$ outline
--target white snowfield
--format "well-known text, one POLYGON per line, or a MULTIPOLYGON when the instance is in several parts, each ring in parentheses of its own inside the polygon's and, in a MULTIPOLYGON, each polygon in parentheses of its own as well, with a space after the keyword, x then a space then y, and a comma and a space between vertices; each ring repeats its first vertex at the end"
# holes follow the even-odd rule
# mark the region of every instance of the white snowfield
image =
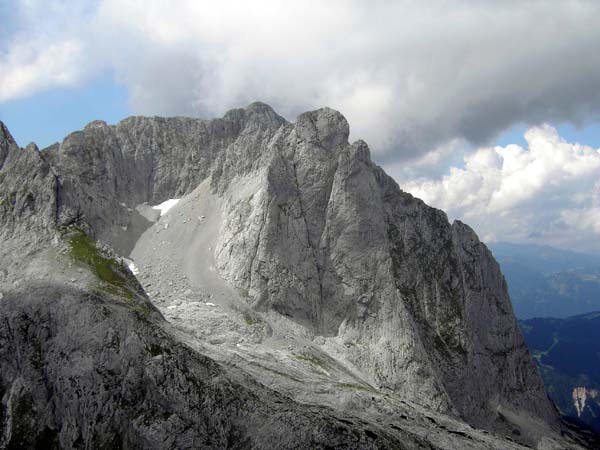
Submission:
POLYGON ((160 204, 153 206, 152 205, 152 209, 161 211, 160 212, 160 216, 164 215, 181 200, 179 199, 170 199, 165 201, 160 204))
POLYGON ((130 271, 131 271, 133 275, 137 275, 139 274, 139 270, 138 269, 133 262, 129 262, 131 263, 128 263, 128 267, 130 271))
POLYGON ((136 276, 140 273, 139 270, 135 264, 134 261, 128 258, 123 258, 123 259, 131 273, 136 276))

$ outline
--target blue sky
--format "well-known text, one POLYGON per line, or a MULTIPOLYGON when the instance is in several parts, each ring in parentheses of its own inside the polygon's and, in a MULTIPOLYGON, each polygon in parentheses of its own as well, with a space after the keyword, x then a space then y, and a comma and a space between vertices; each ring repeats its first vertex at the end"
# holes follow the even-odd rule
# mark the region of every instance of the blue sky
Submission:
POLYGON ((18 144, 23 147, 32 141, 42 148, 61 141, 68 133, 81 129, 92 120, 100 119, 112 124, 132 114, 128 107, 127 89, 123 86, 116 84, 110 75, 103 75, 92 81, 73 87, 64 87, 51 89, 23 98, 19 98, 0 103, 0 118, 7 126, 18 144))
MULTIPOLYGON (((587 145, 596 148, 600 148, 600 122, 589 122, 583 125, 576 125, 568 123, 557 124, 553 124, 562 138, 569 142, 574 142, 587 145)), ((511 144, 516 144, 524 147, 527 145, 524 138, 524 134, 530 126, 522 124, 516 124, 503 132, 495 139, 492 142, 493 145, 505 146, 511 144)))

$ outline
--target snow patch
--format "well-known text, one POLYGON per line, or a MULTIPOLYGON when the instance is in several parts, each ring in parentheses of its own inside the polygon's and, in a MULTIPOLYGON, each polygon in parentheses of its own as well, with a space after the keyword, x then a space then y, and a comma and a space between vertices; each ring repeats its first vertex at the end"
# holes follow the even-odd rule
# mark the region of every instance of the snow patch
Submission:
POLYGON ((135 276, 136 276, 139 274, 139 270, 136 266, 133 261, 127 258, 123 258, 123 259, 127 265, 127 266, 132 274, 135 276))
POLYGON ((160 212, 160 216, 164 215, 181 200, 179 199, 170 199, 165 201, 158 205, 152 206, 152 209, 161 211, 160 212))
POLYGON ((137 275, 139 274, 139 270, 138 269, 132 261, 129 265, 128 263, 128 267, 133 274, 133 275, 137 275))

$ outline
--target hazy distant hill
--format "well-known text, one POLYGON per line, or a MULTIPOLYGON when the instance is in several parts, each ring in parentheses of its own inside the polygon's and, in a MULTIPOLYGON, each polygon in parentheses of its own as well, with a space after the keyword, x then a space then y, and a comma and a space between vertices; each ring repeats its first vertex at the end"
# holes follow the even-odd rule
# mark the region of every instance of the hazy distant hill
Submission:
POLYGON ((539 366, 548 393, 562 413, 580 419, 600 432, 600 311, 565 319, 537 318, 520 322, 525 339, 539 366))
POLYGON ((500 264, 508 284, 509 291, 516 315, 521 319, 537 317, 554 317, 563 318, 600 309, 600 256, 585 254, 544 246, 499 243, 489 245, 494 255, 500 264))

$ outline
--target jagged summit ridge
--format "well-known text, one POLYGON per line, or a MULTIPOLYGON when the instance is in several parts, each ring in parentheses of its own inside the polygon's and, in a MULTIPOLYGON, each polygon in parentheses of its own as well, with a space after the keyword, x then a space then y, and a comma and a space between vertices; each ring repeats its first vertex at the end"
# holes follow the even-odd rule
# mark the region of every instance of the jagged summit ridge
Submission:
POLYGON ((1 169, 8 154, 11 147, 16 147, 16 144, 11 134, 8 129, 3 122, 0 121, 0 169, 1 169))
MULTIPOLYGON (((200 226, 191 234, 202 237, 207 254, 195 255, 194 245, 182 251, 191 279, 209 257, 220 279, 241 296, 233 301, 250 308, 266 321, 278 316, 293 323, 314 346, 347 366, 371 387, 423 406, 461 418, 475 426, 506 433, 518 429, 525 441, 532 442, 541 437, 519 421, 526 416, 549 431, 557 429, 557 415, 546 395, 516 323, 501 272, 491 254, 469 227, 457 221, 450 225, 445 214, 406 193, 372 161, 365 141, 348 142, 349 126, 342 114, 327 107, 302 114, 291 124, 261 102, 233 110, 218 119, 130 117, 112 126, 98 120, 41 152, 32 148, 21 150, 11 143, 0 172, 0 189, 16 200, 3 204, 0 235, 22 234, 34 230, 39 241, 60 238, 60 228, 81 225, 95 238, 128 257, 141 235, 133 233, 136 224, 157 234, 160 230, 135 209, 142 204, 156 205, 170 198, 184 198, 187 205, 211 199, 214 235, 200 226)), ((275 335, 279 332, 277 322, 268 323, 275 335)))

